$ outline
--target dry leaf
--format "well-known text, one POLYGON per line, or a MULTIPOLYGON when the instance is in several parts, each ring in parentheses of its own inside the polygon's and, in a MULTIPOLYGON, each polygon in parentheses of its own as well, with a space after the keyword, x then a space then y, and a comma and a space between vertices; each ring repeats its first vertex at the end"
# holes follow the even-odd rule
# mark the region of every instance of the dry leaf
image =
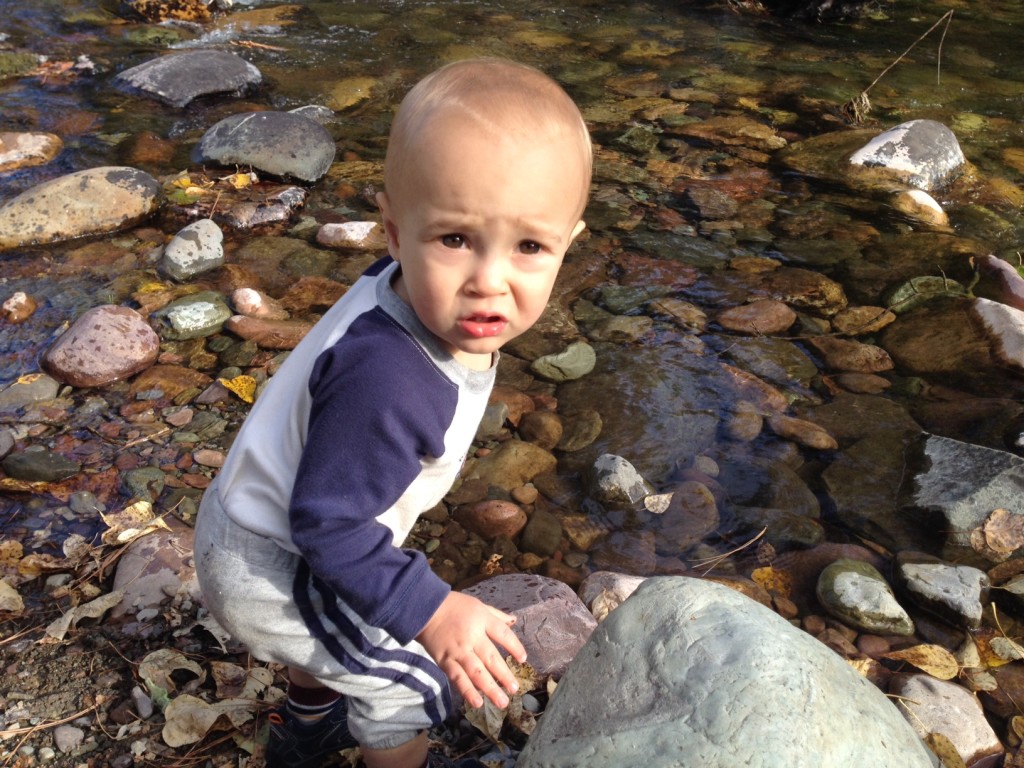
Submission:
POLYGON ((13 540, 4 539, 0 541, 0 569, 6 570, 16 570, 19 562, 22 559, 24 550, 21 542, 13 540))
POLYGON ((467 708, 465 715, 468 721, 482 733, 496 743, 500 743, 500 734, 505 718, 505 710, 498 707, 484 696, 483 706, 475 708, 467 708))
POLYGON ((602 622, 611 612, 621 604, 619 598, 611 590, 603 589, 599 595, 595 597, 590 606, 590 611, 598 623, 602 622))
POLYGON ((990 647, 995 654, 1000 658, 1009 662, 1015 660, 1024 659, 1024 647, 1007 637, 1003 636, 1001 637, 993 637, 990 641, 990 647))
POLYGON ((266 667, 256 667, 249 669, 228 662, 212 661, 210 664, 212 677, 216 685, 217 699, 237 698, 242 699, 261 699, 263 692, 273 683, 273 674, 266 667))
POLYGON ((0 612, 5 612, 20 613, 24 608, 24 604, 20 595, 12 585, 3 580, 0 580, 0 612))
POLYGON ((108 528, 102 535, 101 539, 104 544, 114 546, 126 544, 144 535, 157 530, 171 530, 162 519, 154 516, 151 502, 144 500, 138 500, 120 512, 109 514, 100 513, 101 518, 108 528))
POLYGON ((873 659, 867 658, 863 658, 861 659, 846 659, 847 663, 862 677, 867 678, 874 667, 875 663, 873 659))
POLYGON ((781 597, 789 598, 792 591, 792 578, 787 571, 766 566, 754 570, 751 575, 752 580, 768 592, 781 597))
POLYGON ((973 637, 979 653, 981 663, 986 667, 990 669, 1002 666, 1010 662, 1006 659, 1000 656, 992 647, 992 641, 999 637, 1003 637, 1003 635, 993 628, 986 627, 982 627, 973 632, 973 637))
POLYGON ((926 743, 933 753, 938 757, 943 768, 966 768, 966 765, 953 744, 947 736, 937 732, 932 732, 927 735, 925 739, 926 743))
POLYGON ((153 652, 147 655, 140 664, 138 672, 155 703, 163 709, 168 706, 169 702, 168 694, 178 688, 171 676, 174 671, 184 669, 196 675, 201 683, 205 680, 206 675, 204 670, 196 663, 190 660, 183 654, 177 650, 165 648, 153 652))
POLYGON ((50 572, 64 571, 68 569, 68 563, 62 558, 57 558, 52 555, 33 553, 24 557, 18 564, 18 573, 29 579, 35 578, 43 573, 50 572))
POLYGON ((162 731, 162 736, 165 743, 172 747, 176 747, 201 741, 224 717, 233 726, 237 728, 252 719, 254 710, 260 706, 256 701, 248 699, 229 699, 211 704, 195 696, 184 694, 174 699, 165 711, 166 722, 162 731))
POLYGON ((233 393, 246 403, 253 404, 257 385, 256 378, 246 375, 241 375, 230 379, 219 378, 218 382, 227 389, 233 393))
POLYGON ((119 590, 107 594, 89 602, 75 607, 47 626, 46 631, 47 637, 40 642, 58 642, 62 640, 67 632, 81 620, 87 618, 99 618, 108 610, 119 604, 124 596, 123 591, 119 590))
POLYGON ((884 658, 906 662, 934 677, 941 680, 949 680, 957 676, 960 668, 953 654, 943 647, 932 644, 923 644, 885 654, 884 658))
POLYGON ((1024 545, 1024 516, 1014 514, 1004 509, 996 509, 989 516, 983 525, 983 529, 987 545, 996 552, 1009 554, 1024 545))

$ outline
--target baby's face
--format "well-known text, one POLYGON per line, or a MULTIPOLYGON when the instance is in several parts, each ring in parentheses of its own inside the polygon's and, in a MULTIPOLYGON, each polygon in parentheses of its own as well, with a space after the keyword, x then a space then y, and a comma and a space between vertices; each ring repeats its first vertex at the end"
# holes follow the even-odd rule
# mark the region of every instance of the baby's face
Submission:
POLYGON ((489 368, 493 351, 531 327, 544 311, 566 249, 585 226, 578 217, 587 193, 580 148, 570 139, 495 138, 450 119, 433 122, 428 136, 417 140, 415 154, 403 169, 399 187, 379 196, 392 255, 402 266, 395 289, 455 357, 473 368, 489 368))

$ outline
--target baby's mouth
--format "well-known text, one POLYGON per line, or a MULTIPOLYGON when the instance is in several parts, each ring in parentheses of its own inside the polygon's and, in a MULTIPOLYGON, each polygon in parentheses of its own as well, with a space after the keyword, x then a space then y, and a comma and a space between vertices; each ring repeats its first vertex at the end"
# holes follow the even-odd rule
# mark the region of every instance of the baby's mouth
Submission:
POLYGON ((459 325, 464 331, 475 338, 485 338, 499 336, 508 324, 507 319, 497 314, 475 314, 459 319, 459 325))

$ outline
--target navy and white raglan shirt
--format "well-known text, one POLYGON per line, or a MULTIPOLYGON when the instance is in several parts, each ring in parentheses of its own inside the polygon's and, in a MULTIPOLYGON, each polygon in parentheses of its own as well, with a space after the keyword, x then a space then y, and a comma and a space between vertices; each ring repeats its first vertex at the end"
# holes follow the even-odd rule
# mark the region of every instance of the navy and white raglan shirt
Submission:
POLYGON ((230 450, 217 481, 225 513, 242 527, 277 541, 283 547, 301 555, 313 573, 354 610, 367 625, 381 628, 403 644, 415 639, 451 589, 432 572, 423 554, 400 548, 420 513, 439 503, 457 477, 485 409, 495 376, 495 364, 487 371, 472 370, 453 359, 390 286, 399 265, 387 256, 371 266, 298 344, 258 398, 230 450))

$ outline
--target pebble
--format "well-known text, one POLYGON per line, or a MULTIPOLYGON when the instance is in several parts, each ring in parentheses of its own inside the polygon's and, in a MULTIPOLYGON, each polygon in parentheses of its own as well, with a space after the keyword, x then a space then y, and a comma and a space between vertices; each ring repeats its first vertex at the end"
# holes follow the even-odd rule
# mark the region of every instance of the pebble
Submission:
POLYGON ((599 502, 615 507, 628 507, 642 502, 644 498, 653 493, 654 489, 627 459, 613 454, 602 454, 593 463, 589 485, 590 494, 599 502))
POLYGON ((592 346, 584 342, 576 342, 561 352, 540 357, 531 364, 531 370, 539 376, 553 382, 557 383, 579 379, 591 372, 596 364, 596 354, 592 346))
POLYGON ((14 324, 18 324, 26 321, 35 313, 37 306, 35 299, 22 291, 17 291, 4 301, 0 310, 0 316, 7 322, 14 324))
POLYGON ((735 332, 754 335, 765 334, 781 334, 788 330, 796 320, 796 313, 786 304, 778 300, 765 299, 728 309, 718 314, 717 321, 724 329, 735 332))
POLYGON ((334 248, 373 251, 383 250, 387 248, 387 240, 380 223, 368 221, 353 221, 338 223, 328 223, 321 226, 316 235, 316 241, 323 245, 334 248))
POLYGON ((16 169, 46 164, 59 154, 64 145, 60 137, 54 134, 41 132, 0 132, 0 173, 16 169))
POLYGON ((821 604, 829 613, 848 625, 864 631, 878 634, 907 636, 914 632, 914 624, 904 608, 897 602, 891 588, 876 568, 863 561, 841 558, 825 568, 819 577, 816 593, 821 604))
POLYGON ((203 273, 220 267, 224 262, 223 233, 218 225, 212 220, 207 218, 194 221, 175 234, 164 250, 162 265, 163 271, 176 281, 183 282, 203 273))
POLYGON ((482 537, 486 541, 492 541, 499 536, 513 538, 519 534, 527 524, 527 515, 519 505, 511 501, 495 500, 486 500, 468 507, 460 507, 455 511, 454 518, 463 526, 482 537))

